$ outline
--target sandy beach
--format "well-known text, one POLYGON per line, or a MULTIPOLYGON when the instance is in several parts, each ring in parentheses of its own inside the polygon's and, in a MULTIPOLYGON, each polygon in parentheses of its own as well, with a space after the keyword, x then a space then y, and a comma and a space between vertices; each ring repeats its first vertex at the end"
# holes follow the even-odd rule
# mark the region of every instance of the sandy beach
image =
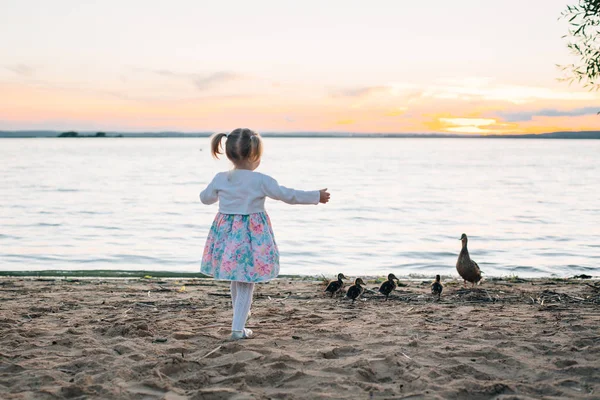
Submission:
MULTIPOLYGON (((441 302, 429 294, 429 281, 403 280, 388 301, 369 291, 355 304, 340 298, 329 299, 323 295, 323 282, 315 280, 281 279, 258 286, 249 325, 257 335, 253 339, 229 342, 231 311, 228 284, 207 279, 164 280, 154 279, 105 279, 0 278, 0 399, 100 398, 105 399, 380 399, 519 399, 600 398, 600 282, 589 280, 488 280, 475 289, 464 289, 458 281, 446 280, 441 302)), ((366 286, 371 290, 379 285, 371 279, 366 286)))

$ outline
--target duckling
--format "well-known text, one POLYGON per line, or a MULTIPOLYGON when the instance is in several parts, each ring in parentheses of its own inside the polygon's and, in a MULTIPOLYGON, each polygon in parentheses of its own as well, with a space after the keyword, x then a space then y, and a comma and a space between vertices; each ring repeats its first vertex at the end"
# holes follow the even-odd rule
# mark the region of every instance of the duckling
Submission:
POLYGON ((364 288, 360 286, 365 284, 361 278, 357 278, 352 286, 349 287, 346 295, 348 299, 349 298, 352 299, 353 304, 355 300, 361 296, 364 291, 364 288))
POLYGON ((456 264, 456 268, 460 276, 464 279, 465 286, 467 281, 472 283, 472 287, 481 280, 481 271, 477 263, 471 260, 467 247, 468 240, 467 236, 464 232, 460 239, 462 243, 462 248, 460 253, 456 264))
POLYGON ((337 276, 337 281, 331 281, 328 285, 325 291, 331 293, 331 297, 335 296, 334 295, 342 290, 344 286, 342 279, 349 279, 343 275, 345 274, 339 273, 337 276))
POLYGON ((431 290, 432 294, 436 295, 436 293, 438 297, 438 301, 440 299, 442 291, 443 291, 443 287, 440 281, 440 275, 436 275, 436 280, 431 285, 431 290))
POLYGON ((385 295, 386 299, 385 300, 387 301, 389 296, 391 293, 397 286, 394 280, 398 280, 398 279, 394 274, 390 273, 387 278, 388 280, 382 283, 382 284, 379 289, 379 292, 384 295, 385 295))

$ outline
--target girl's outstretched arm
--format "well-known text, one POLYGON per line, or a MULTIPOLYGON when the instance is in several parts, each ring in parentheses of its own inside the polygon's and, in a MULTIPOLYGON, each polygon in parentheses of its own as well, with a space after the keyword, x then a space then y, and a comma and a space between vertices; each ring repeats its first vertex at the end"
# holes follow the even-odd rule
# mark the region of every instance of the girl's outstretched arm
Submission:
POLYGON ((213 179, 207 187, 200 194, 200 199, 202 203, 208 205, 213 204, 218 201, 218 192, 215 187, 215 179, 213 179))
POLYGON ((321 195, 320 191, 308 191, 296 190, 282 186, 280 186, 276 180, 265 175, 263 178, 262 187, 265 195, 273 199, 282 201, 289 204, 318 204, 320 201, 321 195))

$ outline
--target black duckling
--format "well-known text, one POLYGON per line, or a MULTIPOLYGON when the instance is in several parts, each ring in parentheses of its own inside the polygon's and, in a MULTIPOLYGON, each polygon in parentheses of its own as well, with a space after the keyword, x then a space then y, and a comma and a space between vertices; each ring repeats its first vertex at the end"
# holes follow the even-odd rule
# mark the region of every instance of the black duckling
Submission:
POLYGON ((436 280, 431 285, 431 293, 438 296, 438 300, 440 299, 442 291, 443 291, 443 287, 440 281, 440 275, 436 275, 436 280))
POLYGON ((365 284, 361 278, 357 278, 352 286, 349 287, 346 296, 350 299, 352 299, 353 304, 355 300, 360 297, 364 291, 364 288, 360 286, 365 284))
POLYGON ((464 279, 465 286, 467 281, 472 283, 472 287, 481 280, 481 271, 477 263, 471 260, 467 247, 468 240, 467 235, 463 233, 460 239, 462 243, 462 248, 457 261, 456 268, 460 276, 464 279))
POLYGON ((388 280, 382 283, 382 284, 379 289, 379 292, 385 296, 387 301, 389 296, 393 290, 397 287, 396 283, 393 281, 395 280, 399 281, 397 277, 395 277, 395 275, 390 273, 387 278, 388 280))
POLYGON ((337 277, 337 281, 331 281, 328 285, 325 291, 331 293, 331 297, 335 296, 334 295, 342 290, 344 286, 342 279, 349 279, 343 275, 345 274, 339 273, 337 277))

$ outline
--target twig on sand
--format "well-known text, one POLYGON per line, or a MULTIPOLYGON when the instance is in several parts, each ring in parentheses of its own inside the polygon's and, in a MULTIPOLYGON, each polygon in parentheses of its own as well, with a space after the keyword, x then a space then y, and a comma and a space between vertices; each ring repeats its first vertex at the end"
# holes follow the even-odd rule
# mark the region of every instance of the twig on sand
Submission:
POLYGON ((203 359, 211 355, 221 349, 222 346, 220 345, 208 353, 198 359, 203 359))
POLYGON ((136 302, 135 305, 145 307, 152 307, 152 308, 156 307, 156 304, 149 304, 145 302, 136 302))
POLYGON ((405 357, 410 360, 411 360, 413 359, 404 353, 402 351, 401 354, 405 357))
POLYGON ((600 291, 600 287, 586 283, 584 284, 592 288, 597 291, 600 291))
POLYGON ((229 293, 220 293, 210 292, 207 294, 213 296, 225 297, 229 297, 232 295, 229 293))
POLYGON ((154 369, 155 374, 159 377, 162 383, 166 383, 165 382, 163 378, 167 378, 168 380, 172 382, 176 382, 176 380, 160 372, 161 371, 157 368, 154 369))
POLYGON ((132 308, 128 308, 130 309, 125 310, 122 315, 124 316, 126 314, 131 310, 132 310, 132 308))
POLYGON ((491 297, 487 290, 484 289, 484 291, 488 297, 491 302, 494 302, 493 298, 491 297))
POLYGON ((164 382, 163 375, 158 369, 154 369, 155 376, 156 375, 157 375, 159 379, 160 379, 163 384, 164 382))
POLYGON ((286 297, 279 299, 277 299, 278 302, 282 302, 290 298, 291 294, 290 292, 286 297))

